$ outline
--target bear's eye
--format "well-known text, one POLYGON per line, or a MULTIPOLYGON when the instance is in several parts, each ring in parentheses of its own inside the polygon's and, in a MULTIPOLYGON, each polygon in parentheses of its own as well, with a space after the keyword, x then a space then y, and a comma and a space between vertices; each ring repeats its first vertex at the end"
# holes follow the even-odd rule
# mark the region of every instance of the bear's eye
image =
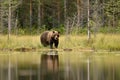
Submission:
POLYGON ((59 37, 59 35, 56 36, 59 37))

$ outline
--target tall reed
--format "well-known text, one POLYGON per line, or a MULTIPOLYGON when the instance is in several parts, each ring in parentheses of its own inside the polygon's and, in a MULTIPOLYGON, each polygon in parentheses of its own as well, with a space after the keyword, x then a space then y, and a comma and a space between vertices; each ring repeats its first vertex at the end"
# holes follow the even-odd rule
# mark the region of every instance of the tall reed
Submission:
POLYGON ((96 38, 95 38, 93 43, 92 46, 93 47, 97 49, 101 49, 114 50, 120 50, 120 35, 118 34, 104 34, 106 35, 102 34, 98 34, 96 38))

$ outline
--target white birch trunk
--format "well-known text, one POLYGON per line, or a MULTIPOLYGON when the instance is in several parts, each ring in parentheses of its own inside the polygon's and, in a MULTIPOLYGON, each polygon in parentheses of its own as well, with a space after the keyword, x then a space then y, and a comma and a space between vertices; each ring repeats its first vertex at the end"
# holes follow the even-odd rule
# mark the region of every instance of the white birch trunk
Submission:
POLYGON ((8 39, 9 41, 11 30, 11 0, 9 0, 9 7, 8 20, 8 39))
POLYGON ((90 25, 89 21, 90 23, 89 17, 89 13, 90 15, 89 11, 89 0, 88 1, 87 7, 88 7, 87 9, 88 13, 87 21, 88 23, 87 22, 88 30, 88 39, 89 41, 91 37, 90 30, 90 25))

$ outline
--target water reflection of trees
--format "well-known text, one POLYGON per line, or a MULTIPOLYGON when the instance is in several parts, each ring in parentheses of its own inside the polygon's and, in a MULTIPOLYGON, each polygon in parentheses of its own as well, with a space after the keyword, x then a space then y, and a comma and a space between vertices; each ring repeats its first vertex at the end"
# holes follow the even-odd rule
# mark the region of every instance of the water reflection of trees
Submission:
MULTIPOLYGON (((21 64, 17 62, 17 57, 14 59, 10 60, 8 56, 3 56, 1 57, 5 59, 3 60, 2 60, 0 55, 0 80, 120 80, 120 65, 119 58, 113 57, 115 58, 110 59, 106 58, 98 58, 100 59, 94 58, 90 58, 88 63, 88 59, 86 58, 81 58, 77 56, 76 58, 78 58, 75 60, 79 60, 77 62, 73 62, 72 60, 68 55, 66 56, 63 53, 61 57, 61 54, 59 54, 59 56, 57 51, 50 51, 46 52, 43 52, 43 53, 39 55, 39 63, 36 64, 36 60, 35 63, 33 63, 31 62, 30 64, 22 63, 24 67, 21 67, 21 64), (65 60, 60 61, 60 59, 64 59, 65 60), (89 73, 89 79, 88 76, 88 71, 89 73), (61 58, 62 56, 64 58, 61 58), (67 59, 65 59, 66 57, 67 59), (88 70, 89 68, 89 72, 88 70)), ((35 60, 35 58, 37 57, 32 56, 34 57, 29 57, 33 60, 35 60)))
POLYGON ((48 80, 52 79, 53 80, 57 80, 58 76, 59 62, 59 57, 57 51, 46 51, 48 52, 43 52, 42 54, 40 53, 38 61, 34 61, 32 60, 35 60, 36 56, 35 58, 34 55, 30 57, 31 59, 33 62, 31 62, 27 60, 28 62, 27 64, 26 61, 26 56, 24 56, 23 60, 24 59, 22 63, 19 63, 18 56, 14 56, 14 59, 13 59, 9 57, 13 55, 5 56, 7 55, 1 56, 0 54, 0 80, 48 80), (35 63, 38 62, 40 63, 35 63))

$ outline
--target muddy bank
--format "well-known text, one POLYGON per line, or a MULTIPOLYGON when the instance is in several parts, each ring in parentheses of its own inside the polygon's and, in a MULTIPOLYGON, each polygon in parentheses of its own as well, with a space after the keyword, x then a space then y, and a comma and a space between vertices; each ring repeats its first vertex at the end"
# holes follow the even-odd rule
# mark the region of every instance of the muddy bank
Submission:
POLYGON ((16 49, 8 48, 1 48, 0 51, 17 51, 24 52, 35 51, 38 49, 34 48, 28 48, 23 47, 19 48, 14 48, 16 49))

